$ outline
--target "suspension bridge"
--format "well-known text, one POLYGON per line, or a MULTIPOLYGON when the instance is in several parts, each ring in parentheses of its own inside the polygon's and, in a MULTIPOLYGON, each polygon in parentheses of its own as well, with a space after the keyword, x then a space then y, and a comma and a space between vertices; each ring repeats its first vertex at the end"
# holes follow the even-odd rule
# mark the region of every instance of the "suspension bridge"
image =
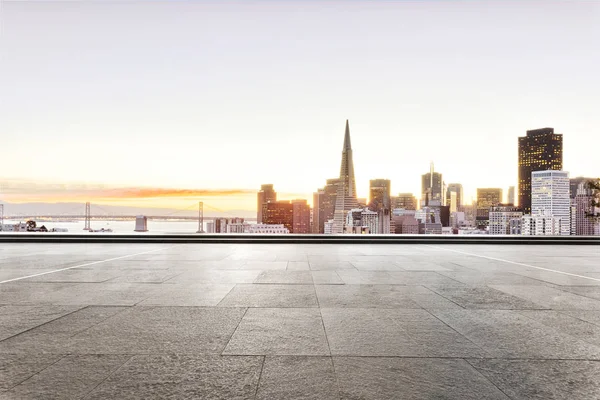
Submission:
POLYGON ((120 214, 109 211, 98 205, 87 202, 80 207, 75 207, 63 213, 57 214, 31 213, 5 214, 0 211, 0 218, 8 220, 23 220, 30 219, 42 221, 47 220, 83 220, 87 221, 92 220, 135 220, 136 216, 143 214, 150 220, 173 220, 196 221, 200 219, 207 220, 213 220, 221 218, 244 218, 244 220, 255 221, 257 218, 247 218, 236 215, 203 202, 196 202, 187 207, 174 210, 171 213, 154 215, 141 213, 137 214, 120 214), (204 208, 211 210, 221 215, 204 215, 204 208), (196 213, 189 215, 196 210, 196 213))

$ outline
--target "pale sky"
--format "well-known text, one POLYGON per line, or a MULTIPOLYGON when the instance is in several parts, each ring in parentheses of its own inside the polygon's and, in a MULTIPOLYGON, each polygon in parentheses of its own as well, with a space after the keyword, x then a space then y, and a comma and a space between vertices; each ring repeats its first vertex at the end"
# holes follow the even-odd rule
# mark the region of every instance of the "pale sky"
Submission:
MULTIPOLYGON (((90 186, 90 197, 100 189, 148 187, 163 191, 159 198, 144 198, 145 204, 168 204, 167 189, 190 190, 197 194, 178 201, 181 206, 199 199, 218 208, 255 208, 255 192, 262 183, 272 183, 283 198, 303 197, 312 202, 312 192, 339 174, 345 122, 349 118, 359 197, 367 197, 369 179, 384 178, 392 180, 392 192, 420 192, 420 178, 432 161, 447 183, 462 182, 468 202, 478 187, 507 187, 517 182, 517 138, 530 129, 552 127, 564 136, 564 168, 573 176, 600 176, 600 1, 161 1, 0 1, 0 182, 6 189, 0 201, 59 200, 48 187, 77 188, 90 186), (218 195, 223 188, 241 192, 232 198, 218 195)), ((136 203, 135 197, 109 201, 136 203)))

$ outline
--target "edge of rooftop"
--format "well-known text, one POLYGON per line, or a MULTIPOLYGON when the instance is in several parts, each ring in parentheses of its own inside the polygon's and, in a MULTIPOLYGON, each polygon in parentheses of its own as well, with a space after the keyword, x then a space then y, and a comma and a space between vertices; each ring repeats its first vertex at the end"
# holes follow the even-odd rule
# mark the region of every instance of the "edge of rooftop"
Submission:
POLYGON ((498 245, 600 245, 600 236, 529 236, 447 235, 313 235, 309 234, 297 235, 289 234, 285 235, 201 234, 124 234, 88 233, 74 234, 52 233, 0 233, 0 243, 182 243, 201 243, 280 244, 439 244, 475 244, 498 245))

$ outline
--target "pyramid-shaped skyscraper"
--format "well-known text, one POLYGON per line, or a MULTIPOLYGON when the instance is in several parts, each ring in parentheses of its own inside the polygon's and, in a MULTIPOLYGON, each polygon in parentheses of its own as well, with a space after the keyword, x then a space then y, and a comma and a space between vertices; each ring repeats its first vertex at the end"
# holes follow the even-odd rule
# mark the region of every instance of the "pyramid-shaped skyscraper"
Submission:
POLYGON ((346 124, 341 166, 334 216, 334 220, 332 233, 343 233, 347 215, 350 210, 358 207, 356 195, 356 186, 350 137, 349 124, 347 119, 346 124))

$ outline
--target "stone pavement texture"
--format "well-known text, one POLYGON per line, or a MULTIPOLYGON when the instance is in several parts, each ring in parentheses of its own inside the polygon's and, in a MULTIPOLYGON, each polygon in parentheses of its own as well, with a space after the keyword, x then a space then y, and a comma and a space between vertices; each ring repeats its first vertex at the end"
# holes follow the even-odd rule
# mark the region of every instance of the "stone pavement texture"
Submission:
POLYGON ((0 244, 0 399, 443 399, 600 399, 600 249, 595 246, 474 245, 212 244, 0 244))

